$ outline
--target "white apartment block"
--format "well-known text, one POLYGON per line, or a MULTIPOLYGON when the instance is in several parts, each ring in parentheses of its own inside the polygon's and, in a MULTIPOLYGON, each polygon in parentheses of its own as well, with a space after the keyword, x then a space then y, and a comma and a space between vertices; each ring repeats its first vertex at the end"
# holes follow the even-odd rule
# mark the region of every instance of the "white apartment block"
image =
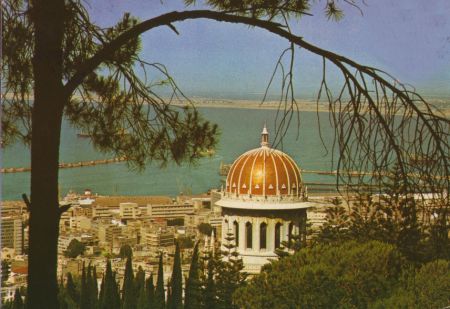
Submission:
POLYGON ((102 224, 98 226, 98 237, 100 242, 102 242, 112 244, 114 238, 120 236, 121 234, 121 227, 114 225, 110 224, 106 225, 102 224))
POLYGON ((127 203, 120 203, 119 206, 119 214, 121 219, 135 219, 139 217, 141 213, 139 207, 137 203, 125 202, 127 203))
POLYGON ((22 254, 23 242, 23 234, 22 219, 19 217, 1 217, 1 244, 2 248, 11 248, 15 250, 15 254, 18 255, 22 254))
POLYGON ((141 231, 141 243, 146 246, 150 248, 156 248, 173 246, 174 244, 174 234, 172 231, 159 229, 144 229, 144 227, 141 231))
POLYGON ((194 205, 190 203, 184 203, 182 204, 151 204, 147 205, 147 214, 152 218, 183 218, 187 215, 194 215, 194 205))

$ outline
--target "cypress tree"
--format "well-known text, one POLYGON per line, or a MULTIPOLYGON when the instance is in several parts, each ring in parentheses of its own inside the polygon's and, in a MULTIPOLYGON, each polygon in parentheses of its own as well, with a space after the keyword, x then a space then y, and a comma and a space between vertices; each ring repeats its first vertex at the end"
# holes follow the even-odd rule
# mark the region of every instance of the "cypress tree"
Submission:
POLYGON ((95 296, 94 285, 93 281, 92 268, 90 264, 89 264, 87 268, 86 277, 86 286, 87 292, 86 290, 87 299, 86 303, 88 304, 88 308, 95 308, 95 296))
POLYGON ((114 308, 121 308, 120 289, 119 284, 116 280, 116 274, 114 271, 113 276, 112 286, 113 288, 113 304, 114 308))
POLYGON ((134 277, 131 258, 128 258, 126 262, 124 280, 122 289, 123 293, 122 302, 123 300, 123 308, 126 309, 132 309, 136 308, 136 296, 134 282, 134 277))
POLYGON ((92 281, 93 293, 92 293, 95 306, 96 308, 98 305, 98 301, 99 293, 98 288, 97 275, 96 266, 94 266, 92 272, 92 281))
POLYGON ((142 288, 144 288, 144 293, 145 291, 145 272, 140 265, 136 274, 134 283, 135 287, 135 290, 137 294, 138 296, 142 288))
POLYGON ((117 302, 117 292, 118 294, 117 286, 115 280, 115 275, 113 274, 110 261, 108 260, 102 284, 102 288, 100 292, 101 297, 100 300, 100 304, 99 309, 120 309, 120 298, 117 302))
MULTIPOLYGON (((65 289, 62 277, 61 275, 61 279, 59 283, 58 290, 58 299, 59 309, 68 309, 68 305, 67 302, 69 301, 69 297, 66 289, 65 289)), ((10 307, 4 307, 6 309, 10 307)))
POLYGON ((197 242, 194 247, 193 254, 189 271, 189 276, 186 281, 185 296, 185 309, 198 309, 201 305, 201 288, 200 275, 199 262, 198 249, 199 243, 197 242))
POLYGON ((145 309, 148 307, 147 303, 147 299, 145 285, 145 273, 142 268, 143 267, 139 266, 135 279, 135 289, 137 300, 137 308, 140 309, 145 309))
POLYGON ((146 293, 148 305, 149 308, 154 308, 155 306, 155 289, 153 281, 153 275, 152 273, 148 279, 147 278, 146 285, 146 293))
POLYGON ((138 296, 137 307, 139 309, 144 309, 151 308, 149 305, 147 296, 145 286, 145 284, 140 287, 140 288, 138 296))
POLYGON ((105 275, 103 275, 100 287, 100 291, 98 301, 98 308, 102 308, 102 305, 104 301, 105 285, 105 275))
POLYGON ((233 241, 235 237, 228 237, 224 247, 228 250, 220 251, 218 249, 213 257, 216 276, 215 277, 215 286, 216 308, 220 308, 233 309, 238 307, 233 304, 232 294, 244 284, 247 275, 242 272, 243 268, 243 262, 238 253, 233 241))
POLYGON ((207 272, 205 281, 204 286, 205 286, 203 296, 203 301, 204 307, 210 309, 214 309, 216 306, 216 287, 214 279, 215 266, 213 258, 211 254, 211 252, 208 257, 206 262, 207 264, 207 272))
POLYGON ((165 295, 164 286, 163 263, 163 259, 162 252, 160 255, 157 279, 157 283, 156 288, 154 301, 155 309, 165 309, 165 295))
POLYGON ((183 307, 182 300, 182 275, 181 260, 180 247, 177 241, 176 246, 172 275, 170 283, 171 291, 171 303, 169 308, 174 309, 179 309, 183 307))
POLYGON ((171 280, 169 277, 169 280, 167 282, 167 295, 166 308, 171 309, 169 308, 173 308, 172 307, 173 302, 172 295, 171 280))
POLYGON ((22 309, 24 308, 24 304, 21 296, 20 291, 18 288, 16 288, 14 296, 13 304, 12 305, 12 309, 22 309))
POLYGON ((86 270, 84 262, 83 261, 82 272, 81 282, 80 301, 80 309, 90 309, 89 298, 89 294, 87 284, 87 278, 86 270))
POLYGON ((73 278, 70 272, 67 275, 66 289, 67 293, 72 300, 76 303, 80 302, 79 301, 79 294, 77 290, 76 289, 75 282, 74 284, 73 278))

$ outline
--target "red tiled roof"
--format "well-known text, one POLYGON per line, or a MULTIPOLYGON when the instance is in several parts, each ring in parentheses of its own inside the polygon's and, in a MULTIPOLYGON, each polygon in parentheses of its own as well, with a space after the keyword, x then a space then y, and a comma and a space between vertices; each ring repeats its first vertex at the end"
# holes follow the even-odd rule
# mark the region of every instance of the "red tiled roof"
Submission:
POLYGON ((26 266, 23 266, 19 267, 14 267, 10 270, 13 272, 17 274, 28 274, 28 267, 26 266))

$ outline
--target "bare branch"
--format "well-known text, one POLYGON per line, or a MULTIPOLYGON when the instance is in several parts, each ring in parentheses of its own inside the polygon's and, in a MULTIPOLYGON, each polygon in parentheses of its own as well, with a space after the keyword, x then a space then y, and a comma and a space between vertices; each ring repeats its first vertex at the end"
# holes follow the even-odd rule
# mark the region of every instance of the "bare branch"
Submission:
POLYGON ((27 194, 23 193, 22 196, 23 201, 24 201, 27 208, 28 212, 31 212, 31 207, 32 205, 29 199, 28 198, 27 194))

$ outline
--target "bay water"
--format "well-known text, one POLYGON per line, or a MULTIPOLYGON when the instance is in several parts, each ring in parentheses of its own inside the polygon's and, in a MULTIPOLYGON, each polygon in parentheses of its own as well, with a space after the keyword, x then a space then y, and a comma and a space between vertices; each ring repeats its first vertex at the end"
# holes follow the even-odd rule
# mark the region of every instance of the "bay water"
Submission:
MULTIPOLYGON (((259 147, 262 128, 265 122, 273 142, 277 110, 264 109, 211 108, 198 108, 204 118, 218 125, 220 132, 218 145, 214 154, 200 159, 195 165, 185 163, 179 166, 170 163, 164 168, 160 168, 159 162, 152 162, 142 172, 130 170, 125 162, 77 168, 59 169, 59 186, 62 197, 70 190, 80 192, 88 188, 101 195, 166 195, 174 197, 182 192, 186 194, 200 194, 212 188, 220 188, 224 177, 219 175, 220 163, 232 163, 239 155, 248 150, 259 147)), ((328 113, 319 113, 323 143, 320 137, 316 112, 300 112, 300 128, 298 132, 295 116, 282 142, 277 148, 289 154, 297 163, 301 169, 327 171, 335 169, 331 163, 331 150, 334 132, 328 121, 328 113), (323 145, 324 141, 328 152, 323 145)), ((62 131, 60 154, 60 162, 74 162, 94 160, 113 157, 113 155, 97 152, 88 139, 77 137, 78 130, 64 121, 62 131)), ((29 194, 30 188, 30 172, 2 174, 2 200, 18 200, 23 192, 29 194)), ((4 149, 2 153, 2 167, 30 167, 30 149, 21 144, 15 144, 4 149)), ((334 183, 336 178, 327 175, 303 173, 304 182, 334 183)))

